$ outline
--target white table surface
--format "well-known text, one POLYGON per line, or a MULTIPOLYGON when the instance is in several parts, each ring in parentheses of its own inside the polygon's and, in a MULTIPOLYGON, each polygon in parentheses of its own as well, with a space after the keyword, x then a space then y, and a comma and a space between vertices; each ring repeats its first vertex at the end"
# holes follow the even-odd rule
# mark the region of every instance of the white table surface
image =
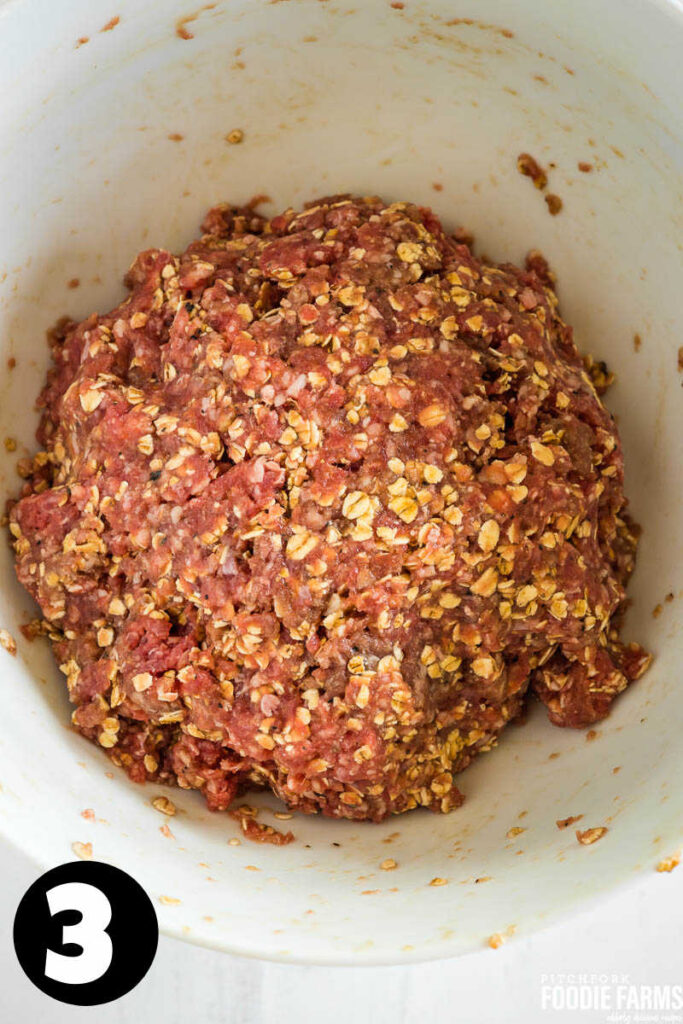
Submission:
POLYGON ((11 937, 13 915, 22 894, 37 874, 23 857, 0 840, 0 1022, 63 1024, 90 1020, 102 1024, 280 1024, 448 1024, 457 1020, 469 1024, 563 1024, 568 1021, 631 1024, 680 1024, 683 1012, 612 1015, 604 1010, 562 1011, 541 1008, 541 988, 551 974, 609 975, 609 984, 683 985, 683 863, 670 874, 649 873, 632 888, 609 898, 600 907, 533 935, 520 937, 497 950, 488 949, 458 960, 391 968, 329 968, 292 966, 235 958, 161 936, 156 961, 139 986, 117 1002, 96 1008, 71 1007, 57 1003, 35 989, 22 972, 15 957, 11 937))

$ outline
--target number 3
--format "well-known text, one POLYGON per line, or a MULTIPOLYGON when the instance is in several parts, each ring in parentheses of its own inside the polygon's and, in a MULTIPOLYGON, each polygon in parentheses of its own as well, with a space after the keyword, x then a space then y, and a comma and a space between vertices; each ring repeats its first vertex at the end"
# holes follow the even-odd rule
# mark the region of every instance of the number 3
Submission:
POLYGON ((67 984, 78 985, 92 982, 103 976, 112 962, 113 952, 111 938, 105 930, 111 921, 112 909, 108 898, 95 886, 84 883, 71 882, 58 885, 45 892, 52 917, 65 910, 81 912, 82 918, 77 924, 62 926, 62 944, 72 942, 81 947, 81 953, 75 956, 67 956, 50 949, 46 950, 45 975, 50 979, 67 984))

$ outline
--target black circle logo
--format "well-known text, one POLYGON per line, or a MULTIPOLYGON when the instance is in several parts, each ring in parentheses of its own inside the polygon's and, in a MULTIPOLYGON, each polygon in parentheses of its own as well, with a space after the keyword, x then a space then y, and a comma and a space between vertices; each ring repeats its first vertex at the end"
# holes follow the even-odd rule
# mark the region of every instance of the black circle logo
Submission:
POLYGON ((77 1005, 97 1005, 117 999, 135 987, 149 970, 156 954, 159 930, 154 907, 142 887, 127 873, 111 865, 92 861, 66 863, 48 871, 32 884, 21 900, 15 915, 13 937, 16 954, 24 973, 42 992, 62 1002, 77 1005))

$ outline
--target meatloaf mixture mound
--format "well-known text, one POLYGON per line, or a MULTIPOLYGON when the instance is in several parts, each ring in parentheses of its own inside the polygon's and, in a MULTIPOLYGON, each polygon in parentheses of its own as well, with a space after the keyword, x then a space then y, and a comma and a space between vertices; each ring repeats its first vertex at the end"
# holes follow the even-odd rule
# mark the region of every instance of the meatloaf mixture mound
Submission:
POLYGON ((598 397, 608 381, 604 366, 582 360, 559 313, 546 263, 532 253, 525 268, 484 263, 446 232, 430 210, 406 203, 336 196, 265 220, 252 208, 218 207, 207 214, 202 236, 180 256, 156 248, 140 253, 127 275, 128 298, 110 313, 60 325, 52 334, 54 365, 42 394, 41 446, 10 516, 19 579, 38 602, 74 705, 73 723, 135 779, 201 789, 212 809, 224 809, 243 788, 268 785, 291 807, 338 817, 378 819, 419 806, 447 812, 462 801, 453 776, 490 747, 533 690, 556 725, 583 726, 605 717, 613 699, 648 666, 643 648, 621 642, 616 628, 635 554, 636 532, 624 512, 622 451, 615 424, 598 397))

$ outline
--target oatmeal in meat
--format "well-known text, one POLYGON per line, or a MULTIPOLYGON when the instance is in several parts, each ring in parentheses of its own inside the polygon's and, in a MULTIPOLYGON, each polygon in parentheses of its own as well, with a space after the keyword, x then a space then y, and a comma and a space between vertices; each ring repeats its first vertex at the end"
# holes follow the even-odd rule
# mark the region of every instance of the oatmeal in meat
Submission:
POLYGON ((18 577, 38 603, 74 705, 73 723, 134 778, 201 789, 212 809, 225 809, 244 788, 267 785, 291 807, 338 817, 378 819, 419 806, 446 812, 463 801, 453 777, 493 744, 533 690, 556 725, 583 726, 604 718, 613 699, 644 671, 650 659, 642 648, 619 640, 618 625, 638 535, 625 513, 622 452, 615 424, 598 397, 608 382, 605 367, 581 358, 559 313, 547 266, 537 253, 524 268, 484 264, 444 230, 430 209, 338 195, 266 220, 250 208, 218 207, 207 214, 203 236, 178 257, 157 248, 140 253, 126 276, 131 295, 111 313, 60 325, 52 334, 54 364, 41 397, 40 450, 10 516, 18 577))

